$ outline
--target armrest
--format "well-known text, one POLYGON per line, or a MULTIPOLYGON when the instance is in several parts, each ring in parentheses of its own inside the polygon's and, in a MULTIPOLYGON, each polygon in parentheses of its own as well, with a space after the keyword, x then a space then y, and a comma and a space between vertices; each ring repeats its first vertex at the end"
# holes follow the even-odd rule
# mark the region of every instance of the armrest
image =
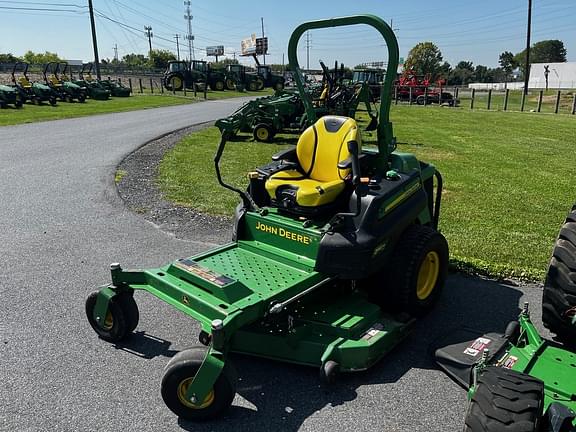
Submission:
POLYGON ((272 160, 275 161, 281 160, 296 161, 296 147, 280 151, 273 155, 272 156, 272 160))
MULTIPOLYGON (((344 160, 339 162, 337 166, 340 169, 350 169, 352 166, 352 159, 353 158, 349 157, 348 158, 344 160)), ((369 155, 362 153, 358 156, 359 163, 360 162, 362 162, 369 155)))

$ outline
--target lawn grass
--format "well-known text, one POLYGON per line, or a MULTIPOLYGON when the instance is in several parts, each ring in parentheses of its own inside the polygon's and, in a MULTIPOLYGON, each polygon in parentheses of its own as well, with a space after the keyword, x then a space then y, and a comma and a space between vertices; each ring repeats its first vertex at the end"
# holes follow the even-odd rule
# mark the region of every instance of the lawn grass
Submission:
MULTIPOLYGON (((444 176, 444 190, 440 227, 450 245, 452 263, 460 268, 496 277, 511 277, 537 280, 543 277, 555 238, 563 218, 575 199, 576 181, 574 170, 576 163, 576 117, 528 113, 507 113, 479 110, 408 106, 393 106, 391 115, 400 150, 414 153, 423 160, 433 162, 444 176)), ((207 213, 230 215, 238 200, 237 196, 217 185, 212 162, 219 136, 217 128, 209 128, 186 138, 166 155, 160 166, 159 183, 167 198, 207 213)), ((222 171, 225 178, 232 183, 244 187, 247 183, 245 173, 252 168, 269 161, 270 155, 285 147, 281 135, 275 144, 256 143, 249 140, 229 143, 223 158, 222 171)))
MULTIPOLYGON (((195 98, 193 92, 187 91, 185 97, 183 92, 178 92, 174 95, 166 92, 162 94, 157 90, 152 95, 149 89, 144 89, 144 94, 136 93, 127 98, 115 97, 105 101, 87 99, 85 103, 76 103, 58 102, 57 106, 53 107, 46 103, 41 105, 25 104, 20 110, 11 106, 6 109, 0 110, 0 126, 28 123, 93 115, 98 114, 129 111, 185 104, 197 102, 204 100, 203 93, 198 93, 195 98)), ((251 97, 264 96, 271 94, 268 90, 256 92, 239 92, 235 91, 207 92, 207 100, 215 100, 229 98, 251 96, 251 97)))

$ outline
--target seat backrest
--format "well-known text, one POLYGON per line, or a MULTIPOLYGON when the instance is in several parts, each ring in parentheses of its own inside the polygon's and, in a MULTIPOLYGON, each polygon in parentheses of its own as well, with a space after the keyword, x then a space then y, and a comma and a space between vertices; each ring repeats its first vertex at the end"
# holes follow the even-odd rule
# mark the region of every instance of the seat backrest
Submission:
POLYGON ((22 76, 23 77, 19 77, 18 80, 19 83, 22 87, 27 88, 31 87, 31 83, 29 81, 26 77, 22 76))
POLYGON ((350 156, 347 143, 352 140, 357 141, 359 149, 361 148, 361 135, 355 120, 348 117, 330 115, 320 118, 316 123, 305 130, 298 140, 296 150, 299 163, 308 178, 324 182, 344 179, 349 173, 349 169, 339 169, 337 164, 350 156))

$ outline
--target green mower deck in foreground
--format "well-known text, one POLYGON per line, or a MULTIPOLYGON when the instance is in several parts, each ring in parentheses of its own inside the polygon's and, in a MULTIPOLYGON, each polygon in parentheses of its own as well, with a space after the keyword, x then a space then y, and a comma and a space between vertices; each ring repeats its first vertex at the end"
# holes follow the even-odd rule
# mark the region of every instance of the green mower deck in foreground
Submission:
POLYGON ((306 93, 296 55, 297 42, 306 30, 366 23, 378 30, 387 43, 389 69, 381 95, 377 148, 362 149, 361 132, 352 117, 324 116, 303 132, 296 147, 273 155, 271 163, 250 171, 248 191, 234 188, 221 179, 220 164, 229 134, 223 133, 214 161, 219 184, 239 194, 241 202, 236 209, 232 243, 189 258, 180 259, 158 269, 126 271, 117 264, 111 265, 112 283, 89 295, 86 304, 87 319, 100 338, 118 343, 135 329, 140 315, 132 294, 139 289, 150 293, 201 323, 200 342, 207 346, 184 350, 172 358, 166 367, 161 386, 163 401, 179 417, 195 420, 217 417, 233 402, 237 377, 228 353, 237 352, 319 368, 321 380, 332 382, 338 372, 358 371, 371 367, 407 335, 413 321, 431 308, 438 299, 447 274, 448 248, 445 238, 437 230, 443 181, 435 167, 405 153, 396 152, 396 142, 389 119, 390 94, 398 59, 398 45, 391 28, 382 20, 369 14, 304 23, 295 30, 289 42, 289 59, 304 105, 314 118, 310 96, 306 93))

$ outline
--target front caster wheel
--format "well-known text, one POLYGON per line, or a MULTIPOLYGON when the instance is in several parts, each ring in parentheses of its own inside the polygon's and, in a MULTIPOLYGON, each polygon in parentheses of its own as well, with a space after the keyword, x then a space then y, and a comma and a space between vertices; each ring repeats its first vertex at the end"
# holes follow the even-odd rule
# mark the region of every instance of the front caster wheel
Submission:
POLYGON ((167 407, 179 417, 188 420, 205 420, 217 417, 225 411, 232 404, 236 391, 236 373, 231 363, 227 361, 220 375, 217 379, 212 389, 202 401, 191 401, 186 398, 186 393, 205 357, 207 350, 203 347, 194 347, 180 352, 172 358, 166 366, 161 386, 162 397, 167 407))
POLYGON ((327 362, 323 364, 320 368, 320 379, 323 384, 328 385, 334 384, 337 378, 340 371, 340 367, 338 363, 329 359, 327 362))
POLYGON ((109 302, 108 311, 104 319, 98 320, 94 317, 94 310, 96 306, 96 302, 98 295, 97 291, 90 294, 86 301, 85 307, 88 320, 91 326, 98 335, 103 339, 109 342, 118 342, 126 338, 137 326, 139 319, 139 310, 131 292, 123 292, 112 298, 109 302))

